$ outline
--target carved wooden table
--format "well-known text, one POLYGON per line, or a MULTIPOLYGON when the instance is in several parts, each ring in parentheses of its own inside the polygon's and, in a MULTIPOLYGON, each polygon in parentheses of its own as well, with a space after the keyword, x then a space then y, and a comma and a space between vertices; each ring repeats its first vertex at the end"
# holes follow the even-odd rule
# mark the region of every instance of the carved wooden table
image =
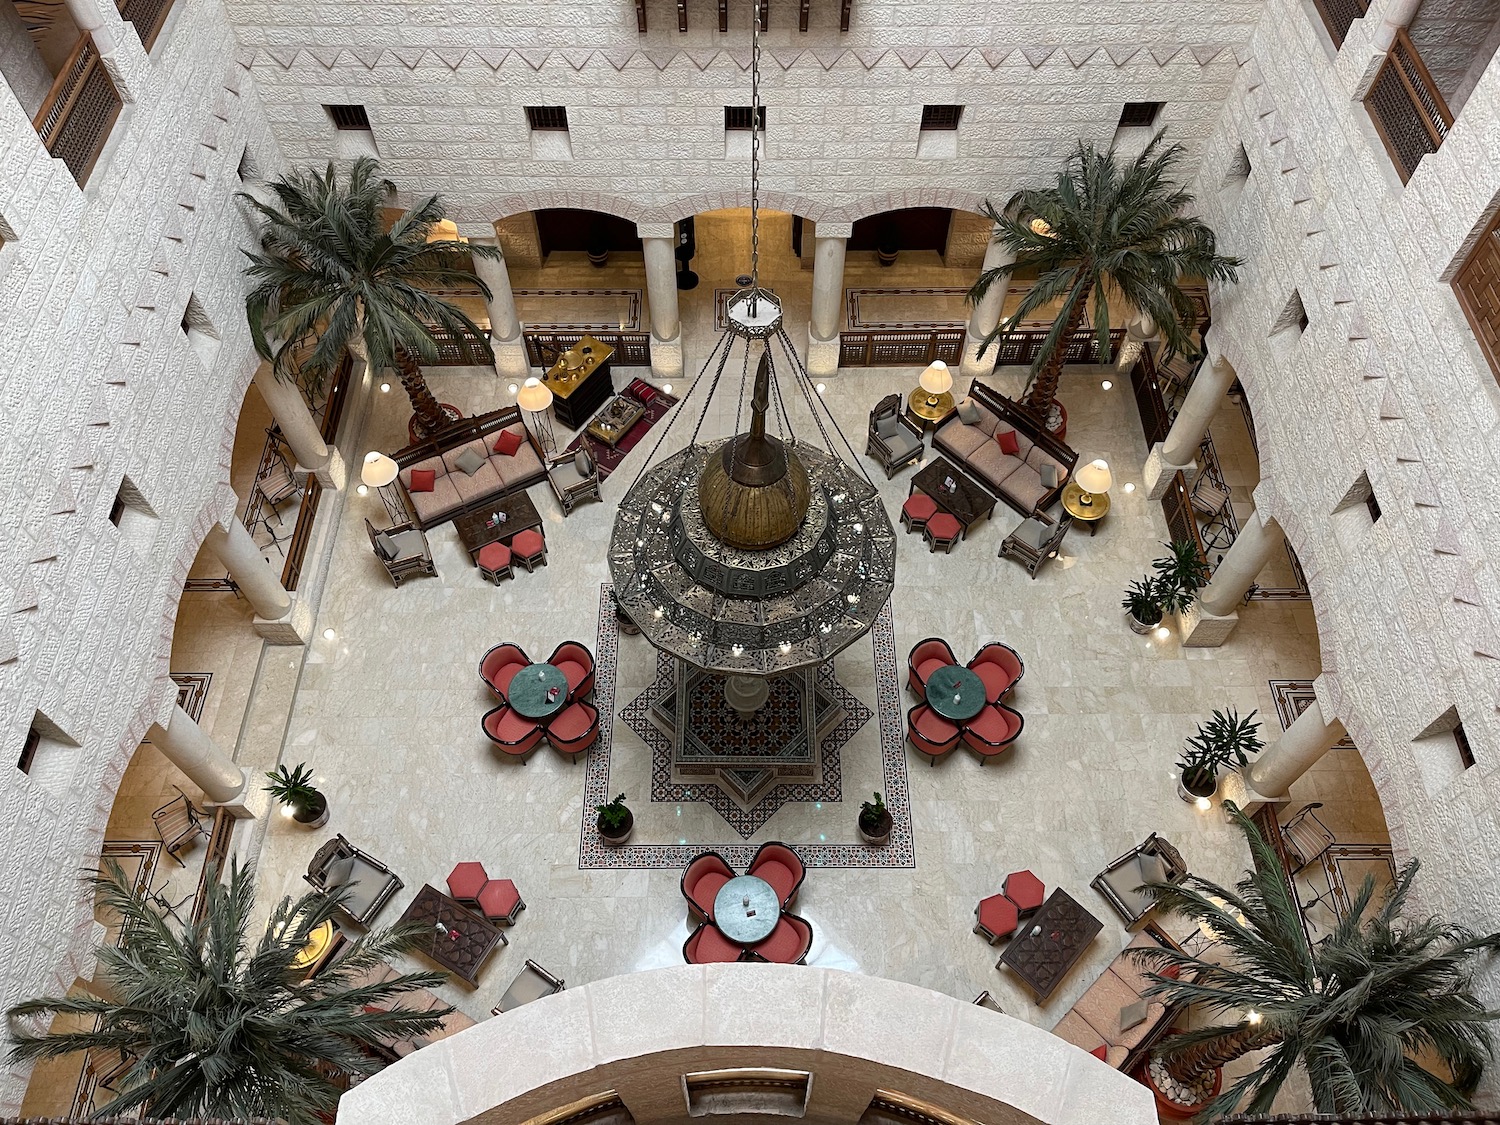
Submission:
POLYGON ((403 924, 410 922, 420 923, 427 932, 427 939, 416 947, 441 967, 472 987, 477 987, 479 969, 496 946, 507 941, 500 928, 430 885, 424 885, 398 921, 403 924), (445 932, 437 933, 440 923, 445 932))
POLYGON ((1103 928, 1102 923, 1059 888, 1053 892, 1039 910, 1024 923, 997 962, 997 967, 1007 967, 1032 989, 1038 1004, 1045 1003, 1067 973, 1082 957, 1093 940, 1103 928))

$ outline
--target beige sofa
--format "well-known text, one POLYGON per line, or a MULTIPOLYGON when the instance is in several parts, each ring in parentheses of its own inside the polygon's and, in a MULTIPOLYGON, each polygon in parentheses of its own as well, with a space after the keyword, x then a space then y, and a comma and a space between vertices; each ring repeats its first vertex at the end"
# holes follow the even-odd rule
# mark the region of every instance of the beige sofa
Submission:
MULTIPOLYGON (((477 1022, 456 1008, 443 1019, 439 1027, 422 1036, 387 1040, 381 1046, 395 1058, 402 1058, 420 1048, 473 1026, 477 1022)), ((429 1011, 448 1005, 428 989, 417 989, 399 995, 388 1007, 416 1011, 429 1011)), ((350 983, 354 987, 381 983, 401 974, 383 961, 350 983)))
POLYGON ((393 455, 400 468, 398 478, 402 495, 417 527, 426 530, 466 512, 478 511, 495 498, 545 480, 547 476, 541 448, 522 422, 519 409, 513 406, 455 423, 426 441, 411 445, 393 455), (515 432, 523 444, 510 457, 494 452, 493 446, 501 431, 515 432), (411 492, 410 485, 413 471, 430 469, 436 474, 431 492, 411 492), (456 463, 466 450, 473 450, 483 461, 472 474, 463 472, 456 463))
POLYGON ((1120 1027, 1121 1010, 1139 1000, 1150 983, 1143 968, 1128 954, 1130 949, 1163 945, 1176 946, 1166 934, 1153 926, 1149 926, 1132 940, 1126 948, 1075 1003, 1052 1030, 1054 1034, 1100 1058, 1116 1069, 1128 1072, 1140 1063, 1150 1048, 1168 1028, 1179 1010, 1179 1006, 1169 1006, 1154 998, 1148 1001, 1145 1019, 1127 1030, 1120 1027))
POLYGON ((978 422, 967 423, 956 413, 934 434, 934 447, 1023 516, 1041 513, 1057 499, 1076 465, 1077 453, 1056 438, 1040 430, 1011 400, 974 380, 967 399, 978 413, 978 422), (1017 446, 1016 454, 1003 453, 996 438, 1001 428, 1015 431, 1017 446), (1054 483, 1047 485, 1042 478, 1043 466, 1050 466, 1055 473, 1054 483))

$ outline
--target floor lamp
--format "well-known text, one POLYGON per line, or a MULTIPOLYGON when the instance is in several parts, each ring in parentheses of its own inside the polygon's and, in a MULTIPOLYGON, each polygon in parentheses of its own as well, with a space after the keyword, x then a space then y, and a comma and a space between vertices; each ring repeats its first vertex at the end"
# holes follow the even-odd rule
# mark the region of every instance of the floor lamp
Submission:
POLYGON ((553 402, 553 392, 535 376, 527 379, 518 393, 517 402, 521 408, 531 414, 533 427, 540 441, 544 451, 550 455, 556 452, 555 442, 548 412, 553 402))
POLYGON ((361 480, 366 487, 374 488, 378 491, 393 527, 406 522, 409 518, 390 485, 396 480, 400 468, 393 459, 378 451, 372 451, 366 455, 361 472, 361 480))

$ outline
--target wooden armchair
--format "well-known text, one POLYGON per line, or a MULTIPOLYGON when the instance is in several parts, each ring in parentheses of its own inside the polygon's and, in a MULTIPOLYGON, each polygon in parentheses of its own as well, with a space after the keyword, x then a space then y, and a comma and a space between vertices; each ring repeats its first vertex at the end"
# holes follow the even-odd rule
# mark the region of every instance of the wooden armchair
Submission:
POLYGON ((291 464, 282 448, 280 435, 275 429, 267 429, 268 441, 260 464, 257 469, 254 487, 264 499, 264 503, 279 523, 279 505, 300 494, 304 486, 293 473, 291 464))
POLYGON ((922 456, 924 449, 922 431, 905 417, 902 408, 902 397, 898 394, 891 394, 880 400, 870 413, 866 454, 879 462, 886 472, 888 479, 901 469, 914 463, 922 456))
POLYGON ((999 558, 1014 557, 1025 566, 1030 576, 1034 580, 1038 570, 1045 561, 1058 555, 1062 541, 1072 523, 1071 517, 1065 515, 1057 523, 1049 523, 1037 516, 1029 516, 1006 537, 999 550, 999 558))
POLYGON ((405 578, 413 574, 437 575, 428 542, 423 532, 414 528, 410 522, 378 532, 367 518, 365 524, 375 555, 385 568, 394 585, 399 588, 405 578))
POLYGON ((179 790, 179 796, 151 813, 152 820, 165 850, 181 866, 185 866, 178 853, 200 836, 208 838, 209 834, 199 819, 199 811, 192 806, 186 795, 179 790))
POLYGON ((549 484, 565 515, 570 514, 573 506, 586 499, 601 500, 601 494, 597 463, 583 444, 577 451, 566 451, 550 458, 547 463, 547 475, 549 484))
POLYGON ((492 1009, 492 1014, 497 1016, 523 1005, 563 991, 566 986, 562 978, 557 977, 532 960, 527 959, 521 972, 510 984, 497 1006, 492 1009))
POLYGON ((1091 881, 1091 887, 1099 893, 1130 927, 1145 918, 1155 906, 1154 898, 1135 889, 1147 883, 1181 883, 1189 873, 1181 854, 1167 841, 1152 832, 1144 841, 1113 861, 1091 881))

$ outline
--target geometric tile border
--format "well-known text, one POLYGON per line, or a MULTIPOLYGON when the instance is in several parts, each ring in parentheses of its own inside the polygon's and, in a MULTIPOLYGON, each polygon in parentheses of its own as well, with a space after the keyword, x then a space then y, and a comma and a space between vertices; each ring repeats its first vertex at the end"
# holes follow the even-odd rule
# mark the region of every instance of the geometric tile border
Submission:
MULTIPOLYGON (((619 633, 611 598, 612 584, 602 583, 600 589, 596 655, 595 703, 600 715, 600 736, 586 759, 587 770, 580 812, 580 869, 681 869, 696 854, 709 849, 718 851, 734 868, 747 867, 759 845, 736 842, 697 841, 687 844, 630 844, 620 847, 605 847, 597 838, 595 806, 611 799, 610 764, 613 729, 617 713, 616 674, 618 665, 619 633)), ((805 866, 812 868, 915 868, 915 856, 904 741, 905 737, 891 607, 888 601, 871 629, 885 800, 894 822, 890 843, 884 847, 791 841, 805 866)))
MULTIPOLYGON (((196 722, 200 719, 213 674, 209 672, 198 673, 194 672, 184 673, 169 673, 170 678, 177 684, 178 690, 177 704, 196 722)), ((142 743, 148 743, 152 740, 148 737, 142 739, 142 743)))
POLYGON ((539 318, 526 318, 526 328, 539 330, 630 331, 639 327, 643 292, 639 289, 514 289, 513 297, 529 298, 624 297, 629 310, 624 317, 617 317, 608 322, 580 320, 554 320, 547 318, 545 323, 539 318))
MULTIPOLYGON (((1272 679, 1268 684, 1275 703, 1278 718, 1284 731, 1309 706, 1315 697, 1313 681, 1292 679, 1280 680, 1272 679)), ((1333 746, 1340 749, 1356 749, 1352 739, 1346 736, 1333 746)))
POLYGON ((952 296, 962 298, 970 291, 965 287, 935 287, 931 288, 846 288, 848 327, 852 329, 930 329, 964 327, 966 320, 962 318, 936 321, 887 321, 881 320, 867 321, 863 319, 860 307, 861 298, 867 296, 952 296))

